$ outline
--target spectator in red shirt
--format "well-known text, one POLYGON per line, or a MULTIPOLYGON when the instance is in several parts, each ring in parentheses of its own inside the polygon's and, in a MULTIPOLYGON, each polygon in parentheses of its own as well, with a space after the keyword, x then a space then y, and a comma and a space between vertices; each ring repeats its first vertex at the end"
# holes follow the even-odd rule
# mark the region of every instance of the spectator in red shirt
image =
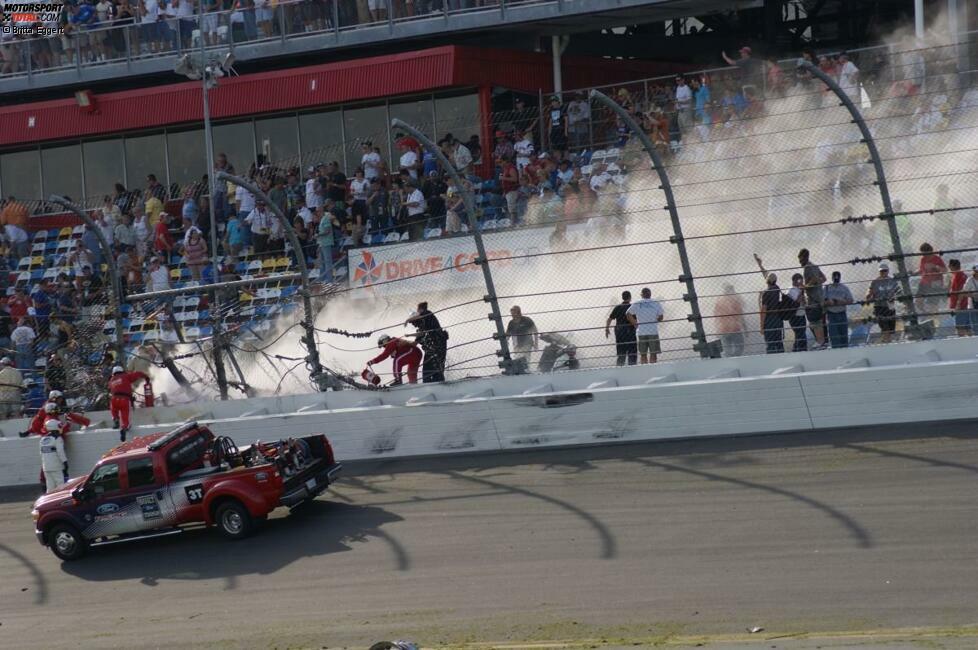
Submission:
POLYGON ((956 259, 950 259, 947 264, 951 272, 951 277, 949 291, 949 308, 954 314, 956 332, 958 336, 971 336, 972 332, 971 313, 968 306, 968 294, 963 291, 968 278, 966 274, 962 271, 960 261, 956 259))
POLYGON ((933 248, 929 243, 925 243, 920 246, 921 258, 919 268, 920 281, 917 296, 917 310, 923 315, 934 314, 940 310, 943 302, 942 298, 947 295, 944 276, 947 271, 946 265, 941 257, 935 253, 933 248))
POLYGON ((159 221, 155 227, 154 240, 154 250, 163 258, 164 262, 169 263, 171 254, 175 246, 173 238, 169 230, 170 216, 164 212, 160 214, 159 221))
POLYGON ((29 296, 26 295, 23 287, 17 286, 14 291, 14 294, 7 299, 6 303, 12 322, 18 322, 28 315, 28 309, 34 305, 29 296))

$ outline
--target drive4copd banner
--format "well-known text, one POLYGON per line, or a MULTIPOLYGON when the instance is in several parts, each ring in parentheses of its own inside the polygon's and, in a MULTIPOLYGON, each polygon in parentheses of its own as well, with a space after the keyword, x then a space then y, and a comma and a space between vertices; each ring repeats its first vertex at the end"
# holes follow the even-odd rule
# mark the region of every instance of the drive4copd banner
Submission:
MULTIPOLYGON (((484 287, 483 275, 480 267, 472 261, 478 256, 474 240, 470 234, 415 242, 382 245, 349 250, 349 286, 355 289, 370 288, 374 296, 398 296, 484 287)), ((534 258, 507 259, 519 255, 550 253, 550 236, 553 231, 552 226, 514 231, 482 233, 494 280, 498 283, 504 283, 513 271, 533 263, 534 258)))

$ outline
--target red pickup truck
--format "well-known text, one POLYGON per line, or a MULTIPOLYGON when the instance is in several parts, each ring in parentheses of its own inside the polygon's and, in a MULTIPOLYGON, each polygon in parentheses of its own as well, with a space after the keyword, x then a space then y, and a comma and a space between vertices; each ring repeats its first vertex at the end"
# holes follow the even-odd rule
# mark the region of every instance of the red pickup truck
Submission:
POLYGON ((32 512, 38 540, 63 560, 80 559, 90 547, 180 533, 189 524, 215 525, 230 540, 246 537, 258 522, 279 506, 293 508, 325 491, 340 470, 329 441, 321 434, 266 443, 257 442, 240 450, 230 438, 214 435, 208 428, 193 421, 170 432, 137 437, 108 451, 88 476, 71 479, 63 488, 38 498, 32 512))

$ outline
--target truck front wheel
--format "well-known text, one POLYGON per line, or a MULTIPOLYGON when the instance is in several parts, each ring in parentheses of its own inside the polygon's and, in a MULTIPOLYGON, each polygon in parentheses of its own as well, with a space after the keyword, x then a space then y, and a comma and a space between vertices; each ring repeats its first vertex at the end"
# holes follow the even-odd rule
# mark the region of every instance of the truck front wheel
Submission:
POLYGON ((228 500, 219 504, 215 512, 215 521, 222 534, 227 538, 233 540, 245 538, 253 531, 254 521, 247 509, 239 500, 228 500))
POLYGON ((56 524, 49 530, 47 535, 49 544, 54 554, 63 561, 70 561, 78 559, 86 554, 88 547, 87 542, 75 527, 69 524, 56 524))

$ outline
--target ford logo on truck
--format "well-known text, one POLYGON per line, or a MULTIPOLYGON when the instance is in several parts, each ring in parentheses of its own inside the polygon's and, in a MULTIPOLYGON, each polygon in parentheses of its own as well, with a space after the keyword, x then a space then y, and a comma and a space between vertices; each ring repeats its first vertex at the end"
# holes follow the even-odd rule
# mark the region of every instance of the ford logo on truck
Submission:
POLYGON ((119 508, 118 504, 110 503, 106 503, 101 505, 97 509, 97 513, 100 515, 104 515, 116 512, 119 508))

